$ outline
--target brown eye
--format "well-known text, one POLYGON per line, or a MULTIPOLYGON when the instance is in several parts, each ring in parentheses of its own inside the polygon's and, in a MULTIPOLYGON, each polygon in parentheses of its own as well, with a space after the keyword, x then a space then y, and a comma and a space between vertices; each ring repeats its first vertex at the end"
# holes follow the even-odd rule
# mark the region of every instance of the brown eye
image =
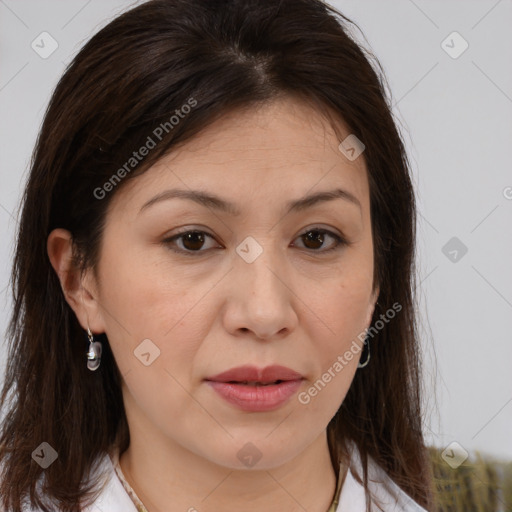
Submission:
POLYGON ((322 229, 310 229, 298 237, 303 240, 305 248, 317 252, 326 253, 348 244, 348 242, 338 235, 328 230, 322 229), (334 239, 335 243, 328 248, 320 251, 325 242, 328 238, 334 239))
MULTIPOLYGON (((197 230, 184 231, 164 240, 163 243, 176 253, 187 255, 199 255, 215 247, 205 247, 207 239, 215 240, 212 236, 203 231, 197 230)), ((344 238, 328 230, 322 229, 310 229, 297 238, 301 239, 305 249, 322 254, 338 249, 349 244, 344 238), (329 239, 333 240, 328 248, 321 250, 329 239)))
POLYGON ((191 232, 181 235, 183 245, 187 250, 191 250, 193 251, 201 249, 203 245, 205 240, 204 233, 193 231, 195 232, 191 232))
POLYGON ((202 231, 196 230, 191 230, 187 231, 184 231, 164 240, 163 243, 170 247, 175 252, 183 254, 189 254, 206 252, 208 248, 207 249, 203 249, 205 242, 208 238, 214 240, 212 236, 202 231), (177 241, 181 241, 181 247, 177 242, 177 241), (178 248, 174 247, 178 244, 178 248))
POLYGON ((321 247, 324 242, 325 235, 319 231, 310 231, 303 235, 302 235, 304 243, 307 248, 313 249, 317 249, 321 247))

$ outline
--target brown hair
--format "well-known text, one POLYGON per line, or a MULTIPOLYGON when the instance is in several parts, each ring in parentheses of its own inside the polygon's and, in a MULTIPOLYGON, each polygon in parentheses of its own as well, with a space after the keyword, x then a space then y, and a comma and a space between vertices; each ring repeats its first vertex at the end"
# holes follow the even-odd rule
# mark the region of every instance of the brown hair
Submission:
MULTIPOLYGON (((282 95, 295 95, 345 123, 366 146, 364 156, 368 171, 375 262, 374 287, 380 286, 379 302, 373 317, 373 323, 397 301, 403 309, 371 342, 371 362, 367 368, 357 371, 344 402, 328 426, 328 439, 334 468, 347 456, 348 441, 356 442, 365 469, 371 456, 406 493, 427 509, 431 507, 431 476, 422 431, 419 360, 414 298, 415 200, 404 146, 392 116, 384 75, 377 59, 356 43, 350 34, 350 20, 320 0, 151 0, 119 16, 94 36, 77 55, 60 80, 50 101, 34 152, 24 196, 12 276, 14 308, 9 328, 9 355, 0 405, 7 408, 0 434, 0 461, 3 465, 0 486, 0 504, 19 512, 24 494, 45 511, 53 509, 43 498, 52 498, 62 511, 80 512, 79 501, 94 496, 96 482, 80 486, 97 457, 109 450, 118 435, 121 452, 130 444, 121 391, 121 377, 104 334, 101 368, 91 373, 86 367, 87 338, 65 299, 57 275, 52 269, 46 250, 47 237, 55 227, 72 232, 77 266, 94 269, 100 256, 102 230, 109 202, 124 183, 148 169, 161 157, 233 109, 253 107, 282 95), (192 97, 196 104, 190 113, 163 133, 156 147, 101 200, 97 192, 149 137, 192 97), (58 452, 58 459, 45 470, 32 460, 31 453, 44 440, 58 452), (44 486, 39 491, 35 483, 44 475, 44 486)), ((367 488, 367 472, 363 472, 363 483, 367 488)))

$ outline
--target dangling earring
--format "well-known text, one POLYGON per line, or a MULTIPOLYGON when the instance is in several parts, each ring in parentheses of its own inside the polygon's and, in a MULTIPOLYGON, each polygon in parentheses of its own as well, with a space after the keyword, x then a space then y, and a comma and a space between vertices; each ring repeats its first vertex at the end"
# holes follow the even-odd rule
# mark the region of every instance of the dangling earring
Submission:
MULTIPOLYGON (((366 356, 363 362, 359 361, 358 368, 363 368, 367 366, 370 360, 370 341, 368 335, 367 335, 363 344, 362 352, 363 352, 361 359, 366 355, 366 356)), ((379 304, 378 300, 375 305, 375 307, 379 305, 379 304)))
POLYGON ((89 343, 89 348, 87 354, 87 366, 89 370, 94 371, 98 369, 101 362, 102 346, 101 342, 94 341, 94 337, 89 328, 88 328, 87 332, 89 343))
POLYGON ((370 358, 370 342, 368 337, 367 335, 364 342, 363 353, 361 359, 364 357, 366 351, 366 357, 363 363, 359 362, 358 367, 359 368, 363 368, 367 366, 369 362, 370 358))

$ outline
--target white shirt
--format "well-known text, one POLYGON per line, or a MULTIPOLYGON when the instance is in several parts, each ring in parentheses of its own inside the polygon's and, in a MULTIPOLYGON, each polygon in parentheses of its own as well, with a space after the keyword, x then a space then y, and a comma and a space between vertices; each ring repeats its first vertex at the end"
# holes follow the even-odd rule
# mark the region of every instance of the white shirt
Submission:
MULTIPOLYGON (((102 472, 102 490, 93 505, 85 509, 84 512, 137 512, 137 508, 129 496, 115 471, 112 459, 108 454, 104 454, 99 460, 93 470, 94 476, 102 472)), ((368 478, 370 491, 376 499, 384 512, 428 512, 415 502, 390 479, 385 472, 369 458, 368 478)), ((336 512, 366 512, 366 500, 363 486, 354 477, 352 472, 356 471, 362 476, 362 469, 358 450, 352 450, 351 465, 342 487, 336 512)), ((22 512, 41 512, 40 509, 25 507, 22 512)), ((376 505, 372 504, 372 511, 381 511, 376 505)))

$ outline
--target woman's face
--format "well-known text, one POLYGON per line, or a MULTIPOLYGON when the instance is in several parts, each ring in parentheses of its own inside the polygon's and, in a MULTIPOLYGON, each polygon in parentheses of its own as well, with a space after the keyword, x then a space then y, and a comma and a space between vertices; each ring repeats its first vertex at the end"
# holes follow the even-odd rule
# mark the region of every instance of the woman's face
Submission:
POLYGON ((376 297, 372 293, 373 257, 368 184, 363 156, 350 161, 338 148, 340 141, 324 117, 307 105, 287 98, 247 112, 232 112, 117 191, 108 211, 96 280, 88 281, 88 289, 94 299, 87 313, 92 332, 105 332, 123 378, 123 393, 130 430, 146 433, 148 445, 180 448, 228 468, 241 468, 256 457, 260 469, 271 468, 292 459, 325 434, 326 427, 344 399, 356 371, 360 353, 352 344, 370 323, 376 297), (228 381, 284 380, 288 382, 266 386, 208 382, 213 377, 236 367, 251 366, 259 370, 277 364, 298 373, 238 374, 218 379, 228 381), (337 237, 345 238, 351 245, 339 244, 337 237), (349 350, 356 355, 350 360, 344 356, 349 350), (198 232, 179 237, 178 233, 198 232))

